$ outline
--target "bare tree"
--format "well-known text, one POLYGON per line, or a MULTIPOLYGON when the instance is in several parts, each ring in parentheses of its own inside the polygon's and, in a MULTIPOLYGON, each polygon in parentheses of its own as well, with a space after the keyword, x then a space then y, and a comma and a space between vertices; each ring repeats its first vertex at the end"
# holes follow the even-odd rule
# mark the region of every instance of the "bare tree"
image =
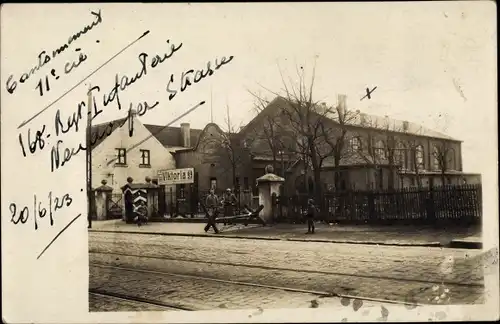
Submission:
POLYGON ((293 160, 293 155, 288 148, 290 141, 290 137, 287 137, 282 124, 281 123, 281 116, 275 112, 270 112, 266 110, 270 102, 261 96, 249 91, 249 93, 255 97, 255 100, 253 108, 257 115, 262 114, 262 123, 259 125, 251 128, 250 132, 245 139, 260 146, 256 149, 261 153, 270 156, 272 165, 275 170, 280 166, 282 173, 290 166, 293 160), (266 145, 258 145, 262 143, 266 145))
POLYGON ((244 141, 238 133, 238 131, 242 126, 236 126, 230 121, 229 109, 227 106, 227 114, 225 119, 225 123, 218 134, 204 138, 202 144, 204 147, 204 155, 203 159, 205 163, 217 163, 222 169, 222 173, 225 174, 229 173, 231 176, 231 182, 234 188, 237 189, 237 171, 249 161, 250 155, 250 151, 247 146, 248 140, 244 141))
POLYGON ((376 169, 378 169, 380 165, 387 165, 390 171, 388 175, 388 179, 389 189, 393 189, 395 180, 394 175, 394 171, 401 166, 403 150, 402 143, 398 139, 397 132, 401 132, 401 127, 387 117, 381 120, 373 116, 367 116, 364 114, 360 114, 360 124, 366 128, 367 134, 367 140, 368 146, 365 151, 364 149, 357 152, 367 164, 371 165, 376 169))
POLYGON ((452 162, 454 158, 454 151, 452 146, 451 146, 449 141, 443 140, 439 144, 434 146, 432 155, 437 168, 440 172, 441 176, 441 185, 445 185, 446 176, 446 172, 450 169, 452 162))
MULTIPOLYGON (((287 149, 292 153, 302 157, 306 170, 309 165, 312 170, 315 184, 314 189, 316 197, 320 203, 322 190, 321 185, 321 172, 324 161, 328 157, 333 156, 335 165, 339 165, 344 148, 347 131, 346 126, 352 118, 343 106, 332 107, 315 100, 313 94, 315 75, 315 68, 313 68, 311 80, 307 85, 303 68, 297 68, 297 82, 286 81, 280 69, 283 86, 282 94, 269 90, 274 95, 283 97, 288 104, 282 108, 280 113, 286 117, 287 122, 280 134, 288 134, 284 138, 292 137, 296 139, 287 149)), ((305 175, 307 180, 307 171, 305 175)))
POLYGON ((410 161, 412 165, 413 170, 415 173, 415 178, 419 189, 422 188, 422 182, 421 175, 420 171, 423 170, 423 150, 422 146, 416 138, 410 138, 406 143, 407 147, 408 155, 410 161))

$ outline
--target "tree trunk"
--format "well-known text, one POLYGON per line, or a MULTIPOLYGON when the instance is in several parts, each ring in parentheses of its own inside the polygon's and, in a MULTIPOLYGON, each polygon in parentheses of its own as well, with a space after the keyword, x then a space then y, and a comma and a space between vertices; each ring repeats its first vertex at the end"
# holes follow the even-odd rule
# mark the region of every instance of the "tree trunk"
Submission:
POLYGON ((320 210, 320 215, 323 215, 324 207, 324 200, 322 194, 321 177, 321 173, 320 169, 315 169, 314 172, 314 194, 315 202, 316 206, 318 206, 320 210))

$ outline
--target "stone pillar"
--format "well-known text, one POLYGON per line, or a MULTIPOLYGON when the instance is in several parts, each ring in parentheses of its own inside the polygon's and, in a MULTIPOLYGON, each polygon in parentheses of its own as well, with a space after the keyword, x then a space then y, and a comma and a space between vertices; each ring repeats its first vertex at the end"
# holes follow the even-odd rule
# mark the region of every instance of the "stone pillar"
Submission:
POLYGON ((273 215, 272 196, 274 192, 278 196, 280 193, 280 186, 284 183, 284 178, 278 176, 272 173, 274 170, 269 164, 266 168, 266 174, 263 176, 257 179, 258 190, 259 194, 259 205, 263 205, 264 207, 260 213, 260 217, 266 224, 273 222, 273 215))
POLYGON ((95 200, 96 212, 97 220, 104 220, 108 219, 108 213, 109 205, 108 207, 110 197, 113 190, 113 188, 107 185, 107 180, 101 180, 101 186, 95 189, 95 200))

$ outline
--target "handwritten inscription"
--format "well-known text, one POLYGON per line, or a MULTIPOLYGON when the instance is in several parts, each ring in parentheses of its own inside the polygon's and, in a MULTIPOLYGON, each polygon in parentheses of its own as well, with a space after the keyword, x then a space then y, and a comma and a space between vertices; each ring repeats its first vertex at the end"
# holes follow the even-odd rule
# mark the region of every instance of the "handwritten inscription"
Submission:
MULTIPOLYGON (((65 142, 62 140, 57 140, 57 144, 52 147, 51 154, 51 172, 53 172, 66 164, 70 161, 72 157, 76 155, 82 151, 86 151, 88 148, 81 143, 75 148, 64 148, 61 145, 65 142)), ((114 122, 110 122, 103 132, 99 133, 95 133, 94 136, 91 136, 90 147, 92 147, 100 140, 110 135, 113 129, 114 122)), ((144 114, 149 110, 157 106, 160 102, 156 102, 155 104, 151 105, 146 102, 137 105, 139 111, 144 114)), ((69 131, 74 124, 75 126, 75 131, 78 131, 78 121, 73 124, 73 121, 68 121, 68 127, 65 132, 69 131)), ((129 115, 126 119, 125 122, 132 117, 129 109, 129 115)), ((133 129, 129 129, 129 134, 133 134, 133 129)), ((89 118, 93 118, 90 115, 89 118)), ((132 110, 132 103, 131 108, 132 110)))
POLYGON ((73 198, 67 193, 61 196, 56 196, 50 191, 48 195, 48 199, 44 202, 35 195, 33 195, 33 208, 26 206, 19 206, 14 202, 10 203, 9 208, 11 215, 11 222, 15 224, 26 224, 31 217, 34 222, 34 227, 36 231, 38 228, 38 223, 37 218, 43 218, 48 215, 50 220, 50 225, 54 226, 54 216, 56 211, 65 207, 68 207, 72 204, 73 198))
MULTIPOLYGON (((11 74, 8 78, 6 82, 6 88, 9 94, 13 94, 17 88, 18 82, 22 84, 29 80, 31 76, 32 76, 44 66, 57 57, 61 53, 68 49, 71 44, 91 30, 98 25, 102 23, 102 18, 101 9, 97 12, 90 11, 95 19, 91 24, 86 26, 81 30, 74 34, 69 37, 67 42, 61 46, 56 49, 52 51, 52 55, 48 55, 45 50, 41 52, 38 56, 38 64, 36 65, 27 72, 20 74, 22 75, 18 78, 11 74)), ((48 83, 48 79, 45 79, 47 83, 40 81, 40 83, 45 83, 44 86, 40 85, 40 92, 43 87, 48 87, 48 83)), ((41 78, 41 80, 45 78, 41 78)))
MULTIPOLYGON (((183 92, 190 86, 194 83, 198 83, 203 79, 209 76, 213 75, 214 71, 211 67, 211 62, 207 62, 206 70, 196 70, 196 72, 192 69, 186 71, 181 74, 179 85, 180 87, 180 91, 183 92), (193 77, 193 79, 190 78, 193 77)), ((178 89, 172 88, 175 80, 173 74, 171 74, 167 87, 167 92, 169 92, 169 100, 171 100, 177 95, 178 89)), ((224 65, 232 61, 233 56, 228 57, 230 58, 223 57, 219 62, 217 58, 215 61, 215 70, 217 70, 224 65)))
MULTIPOLYGON (((101 93, 101 86, 93 86, 88 93, 93 99, 93 108, 89 112, 86 103, 82 101, 76 105, 76 109, 65 117, 59 108, 54 115, 54 127, 55 135, 59 137, 71 131, 78 132, 82 129, 82 120, 89 118, 94 119, 103 112, 105 108, 115 102, 119 111, 123 108, 120 99, 120 93, 125 91, 148 74, 149 69, 154 69, 171 57, 181 48, 184 44, 171 44, 169 39, 165 42, 170 45, 168 51, 161 55, 153 55, 143 52, 138 55, 140 70, 133 76, 115 74, 114 84, 112 88, 103 92, 102 100, 100 105, 96 97, 96 93, 101 93)), ((220 59, 216 58, 213 65, 211 61, 206 63, 206 68, 198 70, 189 69, 182 73, 179 79, 178 89, 174 88, 173 81, 177 80, 172 73, 166 88, 170 102, 179 92, 184 92, 191 86, 212 75, 219 69, 233 60, 234 56, 224 57, 220 59)), ((57 139, 50 152, 50 167, 52 172, 66 165, 74 156, 87 149, 87 144, 80 144, 75 147, 65 147, 64 139, 57 139)), ((41 131, 36 129, 34 139, 30 128, 27 132, 29 152, 32 154, 45 148, 45 140, 51 135, 45 133, 46 125, 42 125, 41 131)), ((140 104, 129 103, 129 112, 133 109, 137 112, 138 116, 142 116, 159 105, 159 101, 152 102, 145 100, 140 104)), ((100 140, 110 135, 112 128, 108 131, 99 134, 91 135, 90 145, 91 147, 100 140)), ((27 157, 23 136, 20 132, 19 140, 23 156, 27 157)), ((129 129, 129 135, 133 136, 133 129, 129 129)))
MULTIPOLYGON (((26 130, 21 130, 18 136, 19 145, 22 156, 26 158, 43 151, 50 151, 50 171, 54 172, 66 165, 81 152, 92 149, 96 144, 112 134, 114 130, 128 124, 130 137, 134 135, 131 119, 143 115, 159 106, 162 99, 170 101, 233 61, 234 56, 224 56, 208 61, 202 69, 185 69, 179 76, 169 73, 162 87, 166 90, 158 100, 143 98, 136 102, 122 103, 120 96, 142 80, 153 70, 164 66, 184 47, 183 43, 176 43, 166 40, 166 49, 158 53, 141 52, 136 58, 137 70, 133 74, 111 73, 114 79, 111 87, 93 86, 87 92, 89 104, 82 100, 72 107, 61 107, 54 112, 52 122, 48 125, 32 126, 26 130), (85 142, 77 145, 67 143, 65 136, 70 133, 77 133, 83 130, 90 131, 85 123, 88 119, 92 120, 109 110, 113 106, 120 110, 126 106, 128 110, 128 117, 111 122, 90 133, 85 142)), ((40 219, 49 218, 52 227, 58 211, 71 206, 73 199, 70 194, 56 195, 51 191, 46 199, 33 195, 33 207, 15 202, 10 202, 9 209, 11 216, 11 223, 18 225, 33 221, 35 230, 39 230, 40 219)), ((50 54, 43 50, 38 57, 38 65, 18 79, 11 75, 6 85, 10 95, 16 90, 17 82, 24 83, 43 67, 48 64, 62 52, 67 50, 70 44, 102 22, 101 11, 91 13, 96 17, 94 22, 70 38, 68 42, 50 54)), ((64 63, 63 68, 53 68, 39 78, 33 89, 42 97, 53 88, 54 80, 59 80, 61 76, 67 75, 80 68, 88 60, 88 55, 80 48, 75 48, 77 55, 69 58, 64 63)), ((60 97, 22 124, 18 129, 25 125, 50 107, 135 43, 150 33, 146 31, 143 35, 117 53, 60 97)), ((47 246, 38 257, 78 218, 81 214, 71 220, 47 246)), ((189 109, 170 123, 174 123, 205 103, 201 101, 197 105, 189 109)), ((134 149, 149 138, 145 138, 130 147, 127 151, 134 149)))

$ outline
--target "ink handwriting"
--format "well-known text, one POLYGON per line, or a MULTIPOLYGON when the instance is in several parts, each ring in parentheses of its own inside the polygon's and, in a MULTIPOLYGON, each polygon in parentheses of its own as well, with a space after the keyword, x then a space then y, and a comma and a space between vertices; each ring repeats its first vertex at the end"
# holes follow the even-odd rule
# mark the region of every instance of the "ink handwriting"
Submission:
MULTIPOLYGON (((119 110, 121 110, 121 104, 119 95, 120 91, 125 91, 130 86, 148 74, 148 65, 153 69, 155 68, 169 58, 181 48, 183 44, 181 43, 178 45, 170 44, 170 40, 165 41, 170 45, 170 50, 162 56, 155 55, 149 63, 147 61, 149 54, 143 52, 138 55, 138 59, 140 63, 140 70, 135 75, 131 77, 124 75, 120 76, 116 73, 114 85, 110 90, 104 93, 102 102, 104 107, 115 101, 119 110)), ((96 100, 93 91, 100 92, 101 88, 99 86, 95 86, 90 89, 92 93, 94 103, 96 100)))
MULTIPOLYGON (((50 76, 46 75, 45 77, 40 78, 35 88, 39 90, 39 95, 42 96, 51 89, 50 84, 50 79, 53 78, 57 80, 61 77, 57 75, 57 74, 55 69, 51 69, 50 76)), ((73 60, 65 63, 64 72, 65 74, 69 74, 72 71, 78 67, 84 62, 85 62, 88 56, 82 52, 79 53, 78 61, 73 60)), ((81 51, 81 49, 76 49, 77 52, 81 51)))
MULTIPOLYGON (((211 62, 209 61, 206 66, 205 72, 203 69, 194 71, 192 68, 182 73, 180 79, 180 92, 184 92, 188 87, 192 85, 190 77, 190 73, 194 73, 194 76, 192 80, 195 83, 197 83, 208 76, 213 75, 214 71, 211 67, 211 62)), ((176 88, 172 89, 171 86, 175 81, 174 76, 172 73, 171 75, 166 89, 169 94, 169 100, 171 100, 177 95, 178 91, 176 88)), ((215 70, 217 70, 224 65, 232 61, 235 56, 230 56, 228 60, 224 55, 219 63, 218 59, 215 60, 215 70)))
POLYGON ((69 193, 67 193, 61 196, 55 196, 51 190, 48 194, 48 201, 42 202, 35 193, 33 196, 33 209, 25 205, 18 206, 15 202, 10 202, 9 208, 11 215, 11 222, 16 225, 19 224, 25 224, 32 216, 34 223, 35 230, 38 230, 38 223, 37 218, 44 218, 48 214, 50 221, 50 225, 54 226, 54 218, 55 212, 71 205, 73 200, 69 193))
MULTIPOLYGON (((76 155, 82 151, 86 151, 88 148, 81 143, 75 148, 64 148, 64 141, 59 139, 51 150, 51 173, 68 163, 72 157, 76 155)), ((91 134, 90 145, 91 149, 99 141, 109 136, 115 128, 115 122, 109 122, 105 129, 100 132, 95 132, 91 134)), ((145 101, 137 105, 136 109, 141 116, 145 114, 149 110, 155 108, 159 103, 158 101, 151 105, 145 101)), ((75 128, 75 131, 78 131, 78 124, 79 118, 78 121, 70 120, 68 122, 68 127, 63 132, 68 132, 74 124, 75 128)), ((131 112, 133 108, 133 104, 130 104, 129 116, 117 127, 123 126, 132 117, 131 112)), ((129 134, 133 134, 133 129, 129 129, 129 134)), ((93 118, 90 115, 89 118, 93 118)))
MULTIPOLYGON (((46 126, 44 125, 43 125, 42 129, 36 131, 35 137, 33 140, 31 137, 31 129, 28 129, 27 142, 28 140, 28 148, 30 153, 33 154, 38 150, 42 150, 45 146, 45 139, 43 138, 46 126)), ((24 157, 27 157, 23 136, 20 132, 18 138, 20 144, 22 153, 24 157)), ((49 138, 50 135, 45 136, 49 138)))
POLYGON ((102 23, 102 17, 101 10, 98 10, 98 12, 91 11, 91 13, 95 19, 91 24, 86 26, 80 31, 74 34, 69 37, 67 42, 53 51, 51 56, 47 54, 45 50, 41 51, 38 57, 38 64, 36 65, 27 72, 21 74, 19 78, 15 77, 12 73, 8 78, 6 84, 6 88, 9 94, 13 94, 17 88, 18 82, 22 84, 26 82, 32 76, 44 66, 54 59, 60 54, 66 50, 76 40, 84 35, 95 27, 102 23))

